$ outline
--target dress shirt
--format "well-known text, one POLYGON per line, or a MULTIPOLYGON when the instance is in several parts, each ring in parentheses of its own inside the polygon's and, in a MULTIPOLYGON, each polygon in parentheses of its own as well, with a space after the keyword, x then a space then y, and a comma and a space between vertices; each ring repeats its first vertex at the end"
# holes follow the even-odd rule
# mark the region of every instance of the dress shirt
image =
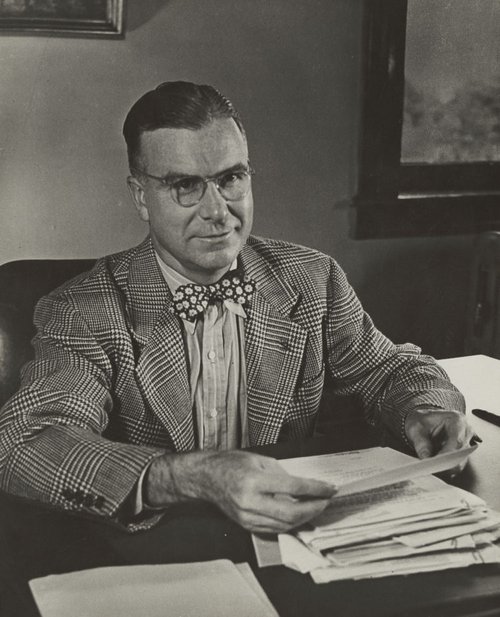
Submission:
MULTIPOLYGON (((193 322, 182 320, 183 332, 191 391, 191 400, 197 439, 198 449, 228 450, 248 446, 246 391, 246 376, 244 352, 244 326, 243 321, 247 316, 241 304, 229 300, 208 305, 203 316, 193 322)), ((192 284, 199 284, 181 275, 168 265, 156 254, 157 260, 164 278, 173 295, 181 285, 192 284)), ((146 507, 142 498, 143 481, 149 465, 143 471, 139 479, 135 493, 134 506, 134 514, 138 514, 146 507)), ((237 264, 235 260, 230 269, 235 269, 237 264)))
MULTIPOLYGON (((191 390, 191 398, 197 437, 197 445, 199 449, 216 449, 224 450, 248 446, 248 439, 246 413, 246 375, 244 353, 244 327, 243 320, 247 317, 244 308, 236 302, 227 300, 208 306, 203 316, 194 322, 183 320, 183 331, 191 390)), ((165 263, 156 255, 160 269, 173 295, 182 284, 198 284, 181 275, 165 263)), ((236 261, 230 268, 236 269, 236 261)))

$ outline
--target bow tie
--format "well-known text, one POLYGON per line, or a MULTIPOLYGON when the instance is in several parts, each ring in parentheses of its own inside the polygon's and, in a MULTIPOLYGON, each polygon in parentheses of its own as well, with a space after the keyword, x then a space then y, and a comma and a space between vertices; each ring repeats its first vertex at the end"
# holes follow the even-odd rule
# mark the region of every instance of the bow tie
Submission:
POLYGON ((194 322, 205 310, 209 305, 219 301, 229 300, 242 305, 247 304, 253 294, 255 287, 255 282, 237 270, 233 270, 228 272, 216 283, 206 286, 191 284, 183 285, 177 288, 173 297, 174 303, 172 308, 172 312, 184 320, 194 322))

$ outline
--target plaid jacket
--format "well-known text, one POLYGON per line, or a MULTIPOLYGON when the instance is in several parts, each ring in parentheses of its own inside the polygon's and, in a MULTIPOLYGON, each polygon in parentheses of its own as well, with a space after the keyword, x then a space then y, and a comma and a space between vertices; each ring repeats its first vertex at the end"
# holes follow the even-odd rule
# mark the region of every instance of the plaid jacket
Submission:
MULTIPOLYGON (((72 510, 116 518, 145 466, 159 451, 190 451, 195 445, 188 375, 180 321, 169 311, 173 299, 161 274, 149 238, 137 247, 99 260, 93 269, 60 287, 39 302, 35 312, 35 360, 24 366, 20 391, 7 403, 0 416, 0 487, 6 491, 72 510)), ((406 413, 415 406, 463 409, 463 399, 433 360, 411 345, 394 345, 374 327, 335 261, 319 252, 295 245, 251 237, 239 256, 246 273, 257 282, 245 326, 249 438, 252 444, 269 444, 288 437, 296 438, 312 434, 327 369, 331 372, 339 394, 356 395, 362 400, 369 422, 381 423, 400 434, 406 413)), ((131 530, 152 524, 158 517, 141 521, 128 521, 131 530)))

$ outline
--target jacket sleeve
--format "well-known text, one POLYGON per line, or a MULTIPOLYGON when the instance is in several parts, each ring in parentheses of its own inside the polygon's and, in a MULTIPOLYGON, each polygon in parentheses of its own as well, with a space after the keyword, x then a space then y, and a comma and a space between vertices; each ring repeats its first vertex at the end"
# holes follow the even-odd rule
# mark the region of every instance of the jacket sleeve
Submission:
POLYGON ((407 443, 404 427, 406 416, 413 409, 431 408, 435 409, 465 411, 464 397, 451 383, 446 374, 431 356, 422 355, 419 348, 411 344, 395 344, 376 329, 370 317, 363 309, 359 300, 348 282, 342 269, 332 260, 327 297, 328 305, 326 327, 327 364, 333 377, 337 394, 354 396, 361 400, 367 419, 371 424, 387 428, 393 434, 407 443))
MULTIPOLYGON (((154 448, 111 441, 102 436, 113 410, 112 385, 113 375, 110 360, 76 308, 63 296, 49 296, 40 300, 35 313, 36 336, 34 340, 35 359, 23 368, 21 388, 2 409, 0 416, 0 488, 11 493, 68 510, 94 515, 100 515, 121 523, 120 510, 133 490, 142 471, 159 452, 154 448)), ((128 522, 129 531, 149 526, 161 517, 157 513, 146 520, 128 522)))

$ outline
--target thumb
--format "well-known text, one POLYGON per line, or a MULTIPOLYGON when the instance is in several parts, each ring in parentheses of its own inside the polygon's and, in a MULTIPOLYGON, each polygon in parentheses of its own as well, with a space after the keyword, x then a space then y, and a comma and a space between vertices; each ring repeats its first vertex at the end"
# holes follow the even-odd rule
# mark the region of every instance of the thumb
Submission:
POLYGON ((413 446, 417 455, 420 459, 432 457, 432 444, 431 440, 429 436, 424 430, 420 429, 420 430, 415 431, 412 441, 413 442, 413 446))

